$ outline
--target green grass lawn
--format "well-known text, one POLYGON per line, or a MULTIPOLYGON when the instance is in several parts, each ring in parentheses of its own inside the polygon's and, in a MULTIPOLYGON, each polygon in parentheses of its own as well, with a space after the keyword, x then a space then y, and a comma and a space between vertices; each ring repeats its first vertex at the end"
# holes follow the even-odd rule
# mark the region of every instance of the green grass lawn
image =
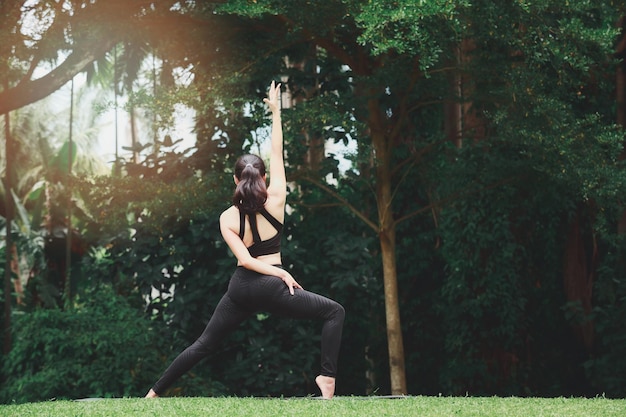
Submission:
POLYGON ((149 400, 136 398, 81 401, 56 401, 0 406, 0 416, 23 417, 78 417, 97 416, 108 417, 175 416, 264 417, 290 416, 299 417, 328 416, 336 417, 349 416, 382 416, 459 417, 465 416, 488 417, 554 417, 558 416, 569 417, 626 417, 626 400, 569 398, 508 398, 486 397, 407 397, 394 399, 369 397, 338 397, 330 401, 308 398, 280 399, 242 398, 162 398, 149 400))

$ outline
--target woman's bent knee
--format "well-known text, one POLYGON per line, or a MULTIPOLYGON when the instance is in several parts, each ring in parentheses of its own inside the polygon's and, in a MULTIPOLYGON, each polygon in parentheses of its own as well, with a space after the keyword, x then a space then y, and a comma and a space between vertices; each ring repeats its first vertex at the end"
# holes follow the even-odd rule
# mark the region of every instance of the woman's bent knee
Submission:
POLYGON ((343 321, 345 317, 345 311, 344 307, 340 304, 336 302, 334 302, 333 314, 335 318, 340 320, 343 321))

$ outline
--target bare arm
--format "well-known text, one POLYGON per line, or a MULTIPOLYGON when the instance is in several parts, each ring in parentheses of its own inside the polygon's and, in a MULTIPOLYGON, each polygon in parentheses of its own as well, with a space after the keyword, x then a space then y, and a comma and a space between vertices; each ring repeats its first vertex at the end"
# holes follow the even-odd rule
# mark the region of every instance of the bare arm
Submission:
POLYGON ((268 189, 268 194, 273 197, 279 202, 284 202, 286 198, 286 179, 283 155, 283 136, 280 105, 279 101, 281 83, 276 85, 273 80, 269 88, 268 97, 263 100, 268 106, 272 114, 271 148, 270 151, 270 167, 269 171, 270 177, 270 183, 268 189))

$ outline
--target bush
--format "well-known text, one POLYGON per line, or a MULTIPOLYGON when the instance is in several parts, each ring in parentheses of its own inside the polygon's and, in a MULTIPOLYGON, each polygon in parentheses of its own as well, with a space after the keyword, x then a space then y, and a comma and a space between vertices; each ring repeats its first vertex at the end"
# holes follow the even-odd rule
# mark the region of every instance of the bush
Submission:
POLYGON ((114 294, 109 287, 102 287, 95 292, 88 293, 71 308, 65 311, 57 309, 38 309, 30 313, 15 313, 13 327, 13 348, 5 358, 2 371, 5 382, 0 390, 0 400, 5 403, 38 401, 56 398, 111 397, 143 395, 156 379, 163 365, 159 358, 159 347, 164 343, 140 310, 130 307, 126 300, 114 294))

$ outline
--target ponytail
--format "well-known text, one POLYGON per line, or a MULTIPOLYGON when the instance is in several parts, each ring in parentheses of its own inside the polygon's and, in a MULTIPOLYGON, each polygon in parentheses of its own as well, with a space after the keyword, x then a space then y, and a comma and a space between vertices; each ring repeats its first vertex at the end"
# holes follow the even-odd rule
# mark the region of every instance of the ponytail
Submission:
POLYGON ((260 157, 254 155, 244 155, 238 159, 235 165, 235 175, 238 181, 233 197, 233 204, 240 210, 246 213, 254 213, 262 209, 267 199, 267 190, 265 180, 265 165, 260 157))

